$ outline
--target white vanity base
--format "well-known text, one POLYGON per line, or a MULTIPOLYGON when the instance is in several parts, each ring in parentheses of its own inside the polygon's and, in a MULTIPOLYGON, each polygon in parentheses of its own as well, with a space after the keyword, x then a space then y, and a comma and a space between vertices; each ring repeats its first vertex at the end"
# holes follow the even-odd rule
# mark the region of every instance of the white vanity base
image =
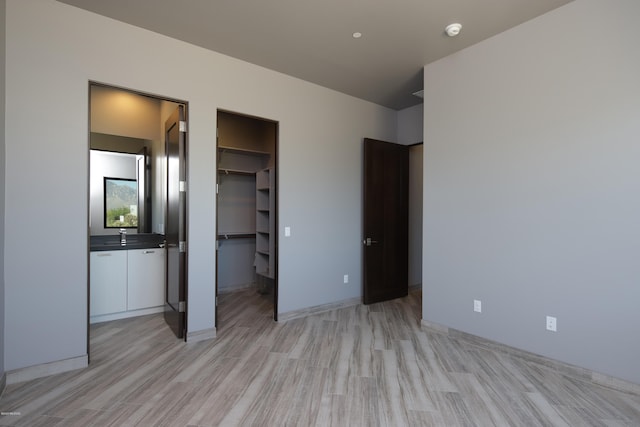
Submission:
POLYGON ((136 310, 126 311, 117 313, 113 313, 95 316, 90 316, 90 324, 98 323, 126 318, 139 316, 164 312, 164 306, 158 306, 160 307, 155 307, 136 310))

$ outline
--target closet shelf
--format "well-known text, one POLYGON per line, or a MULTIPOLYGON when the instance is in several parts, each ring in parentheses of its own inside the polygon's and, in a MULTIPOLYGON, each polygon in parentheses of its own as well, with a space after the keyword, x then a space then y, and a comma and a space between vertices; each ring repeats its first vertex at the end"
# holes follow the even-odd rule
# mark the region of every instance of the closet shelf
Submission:
POLYGON ((273 192, 271 190, 274 186, 275 175, 270 167, 256 172, 256 252, 255 265, 257 274, 270 279, 275 279, 275 256, 272 255, 276 253, 275 238, 276 234, 275 227, 275 200, 273 192))
POLYGON ((229 174, 240 175, 254 176, 256 172, 252 171, 233 169, 223 168, 219 168, 217 173, 227 175, 229 174))
POLYGON ((254 150, 234 147, 224 146, 218 146, 218 151, 223 152, 221 153, 227 152, 231 153, 248 155, 263 156, 270 156, 271 153, 263 151, 254 150))
POLYGON ((224 240, 233 239, 254 238, 255 238, 255 233, 230 232, 226 232, 228 233, 222 233, 218 234, 218 239, 226 239, 224 240))

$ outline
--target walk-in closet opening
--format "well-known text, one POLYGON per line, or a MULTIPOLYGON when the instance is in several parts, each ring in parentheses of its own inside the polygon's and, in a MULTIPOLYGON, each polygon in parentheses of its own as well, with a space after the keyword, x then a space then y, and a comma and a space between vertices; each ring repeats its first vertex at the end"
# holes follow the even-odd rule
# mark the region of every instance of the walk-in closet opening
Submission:
POLYGON ((226 111, 217 111, 218 136, 217 141, 217 244, 216 299, 218 306, 216 313, 216 327, 225 327, 224 320, 218 316, 222 304, 242 304, 242 298, 217 298, 222 294, 253 292, 260 294, 263 301, 273 306, 273 319, 277 320, 277 155, 278 122, 226 111))

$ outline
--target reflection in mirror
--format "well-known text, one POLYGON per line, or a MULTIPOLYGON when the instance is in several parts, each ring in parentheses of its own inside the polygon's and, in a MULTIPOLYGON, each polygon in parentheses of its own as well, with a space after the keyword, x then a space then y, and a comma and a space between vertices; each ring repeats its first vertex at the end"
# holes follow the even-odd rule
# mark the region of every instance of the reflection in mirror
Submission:
MULTIPOLYGON (((148 154, 150 141, 141 139, 95 133, 91 133, 90 145, 91 151, 91 173, 92 235, 103 234, 110 234, 110 228, 119 228, 119 226, 108 226, 106 213, 108 209, 106 205, 107 197, 107 183, 106 178, 117 179, 132 182, 131 187, 135 184, 133 199, 128 201, 130 206, 135 206, 136 214, 136 220, 135 225, 124 225, 123 228, 135 228, 138 233, 151 233, 151 227, 151 167, 148 154), (102 230, 96 229, 100 223, 102 230), (98 202, 100 206, 93 206, 98 202), (100 214, 101 218, 94 216, 100 214), (100 190, 100 194, 94 193, 100 190)), ((120 205, 121 210, 126 209, 120 205)), ((114 184, 113 180, 110 184, 114 184)))
POLYGON ((138 228, 138 184, 136 180, 132 179, 110 178, 105 177, 103 190, 104 196, 104 228, 138 228))
MULTIPOLYGON (((147 233, 146 229, 140 228, 140 210, 138 198, 139 188, 137 177, 138 173, 137 168, 138 164, 136 154, 114 152, 95 150, 90 150, 90 235, 118 234, 118 228, 129 228, 132 233, 138 232, 147 233), (133 212, 137 218, 134 224, 132 216, 133 212)), ((144 194, 143 200, 147 198, 144 194)))

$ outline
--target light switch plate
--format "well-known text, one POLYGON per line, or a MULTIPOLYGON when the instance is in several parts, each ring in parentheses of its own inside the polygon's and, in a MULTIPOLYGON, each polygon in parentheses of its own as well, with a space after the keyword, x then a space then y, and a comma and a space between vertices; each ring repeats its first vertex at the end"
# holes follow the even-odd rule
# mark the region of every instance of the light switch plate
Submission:
POLYGON ((474 312, 476 312, 480 313, 482 310, 482 304, 480 300, 474 300, 474 312))
POLYGON ((291 235, 291 228, 287 226, 287 227, 284 228, 284 233, 285 237, 290 237, 291 235))

